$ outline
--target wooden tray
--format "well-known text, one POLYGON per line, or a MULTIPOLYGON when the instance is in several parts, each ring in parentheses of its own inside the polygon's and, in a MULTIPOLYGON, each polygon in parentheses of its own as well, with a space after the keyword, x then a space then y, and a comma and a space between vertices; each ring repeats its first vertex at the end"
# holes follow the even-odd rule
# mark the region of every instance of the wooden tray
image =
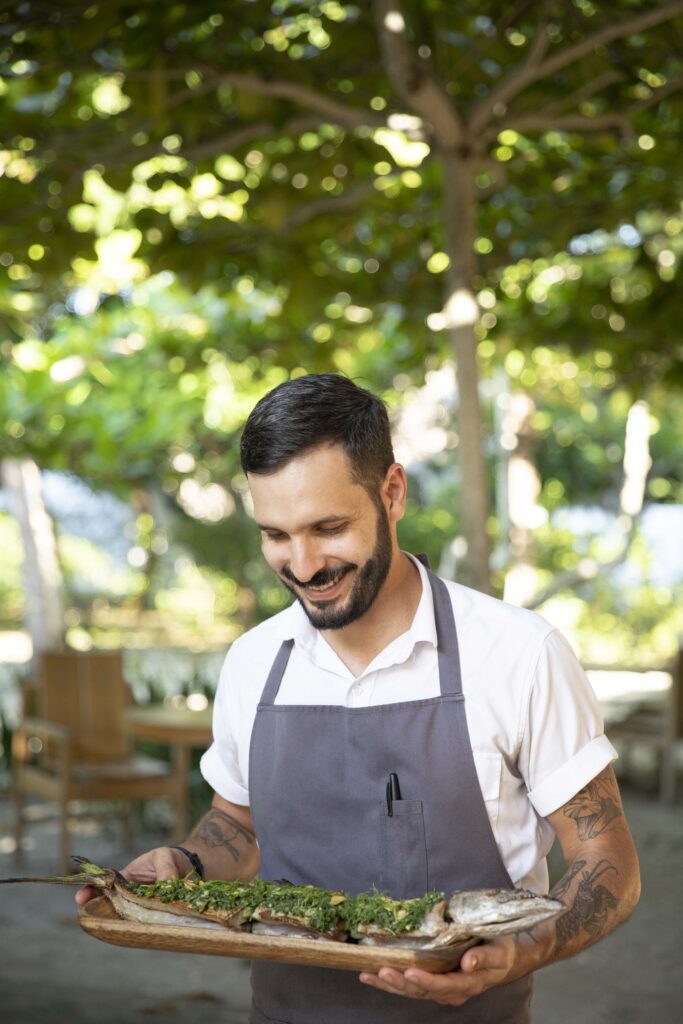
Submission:
POLYGON ((414 966, 435 973, 442 973, 456 968, 464 952, 479 940, 473 939, 439 950, 398 950, 353 944, 325 942, 302 938, 278 938, 234 931, 227 928, 223 931, 199 928, 186 925, 155 925, 143 924, 119 918, 109 900, 103 896, 89 901, 79 912, 79 923, 88 934, 102 941, 119 946, 231 957, 250 960, 257 959, 348 970, 376 972, 382 965, 402 969, 414 966))

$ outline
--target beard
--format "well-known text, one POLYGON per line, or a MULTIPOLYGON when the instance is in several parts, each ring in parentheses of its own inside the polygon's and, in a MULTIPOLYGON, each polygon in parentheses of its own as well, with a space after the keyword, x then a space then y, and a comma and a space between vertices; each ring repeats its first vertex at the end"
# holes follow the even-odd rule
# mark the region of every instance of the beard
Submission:
POLYGON ((374 602, 386 579, 391 564, 392 552, 391 536, 386 511, 382 505, 377 510, 376 535, 375 546, 369 559, 361 566, 351 563, 345 563, 334 568, 321 570, 304 584, 295 577, 286 566, 282 571, 280 577, 282 583, 298 600, 310 622, 316 629, 323 630, 341 629, 360 619, 369 609, 374 602), (315 607, 310 607, 300 595, 295 587, 311 586, 320 587, 333 584, 353 570, 357 573, 346 601, 341 607, 335 607, 335 599, 317 602, 315 607))

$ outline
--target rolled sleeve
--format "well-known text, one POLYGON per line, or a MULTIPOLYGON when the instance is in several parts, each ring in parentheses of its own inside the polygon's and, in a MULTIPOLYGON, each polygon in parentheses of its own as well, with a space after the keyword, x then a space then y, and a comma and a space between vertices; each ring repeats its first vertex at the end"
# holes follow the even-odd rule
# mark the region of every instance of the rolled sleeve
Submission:
POLYGON ((617 752, 607 737, 603 734, 593 739, 569 760, 528 793, 529 798, 539 816, 546 817, 561 807, 617 757, 617 752))
POLYGON ((604 733, 604 724, 599 703, 584 671, 567 641, 556 629, 545 638, 534 673, 524 725, 519 765, 531 802, 539 816, 546 817, 563 805, 617 757, 616 751, 604 733))
POLYGON ((249 795, 248 788, 240 767, 238 738, 241 720, 238 705, 235 700, 234 687, 230 686, 234 657, 233 648, 228 653, 222 668, 216 693, 213 714, 213 743, 203 755, 199 765, 202 776, 217 794, 230 802, 245 806, 249 806, 249 795))
POLYGON ((247 788, 239 783, 236 778, 227 771, 225 763, 222 759, 218 746, 215 742, 203 755, 200 761, 200 770, 204 779, 219 796, 232 803, 245 806, 249 806, 249 793, 247 788))

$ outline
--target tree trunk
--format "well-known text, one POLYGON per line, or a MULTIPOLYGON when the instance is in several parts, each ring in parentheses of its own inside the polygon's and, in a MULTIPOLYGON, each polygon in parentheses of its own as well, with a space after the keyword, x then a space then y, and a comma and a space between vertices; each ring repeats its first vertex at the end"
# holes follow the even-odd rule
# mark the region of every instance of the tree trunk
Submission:
POLYGON ((25 623, 32 640, 34 657, 42 651, 60 648, 64 642, 64 619, 61 589, 62 581, 53 522, 44 504, 40 468, 31 459, 15 460, 5 459, 2 463, 2 484, 6 494, 9 511, 19 524, 24 552, 22 568, 25 608, 25 623))
POLYGON ((477 205, 474 176, 475 165, 471 157, 450 151, 442 152, 445 248, 450 260, 444 309, 456 363, 458 402, 459 463, 461 476, 460 495, 460 516, 466 548, 458 574, 458 580, 483 592, 492 593, 490 574, 490 542, 487 526, 490 511, 483 443, 475 326, 478 319, 478 308, 474 287, 476 260, 474 251, 477 205))
POLYGON ((537 591, 537 577, 534 565, 533 534, 536 527, 540 525, 544 513, 537 503, 542 486, 535 463, 536 436, 532 426, 532 419, 535 409, 533 398, 524 392, 518 391, 509 394, 507 413, 503 421, 501 447, 506 453, 509 536, 510 546, 510 565, 506 575, 503 596, 507 602, 525 607, 537 591))

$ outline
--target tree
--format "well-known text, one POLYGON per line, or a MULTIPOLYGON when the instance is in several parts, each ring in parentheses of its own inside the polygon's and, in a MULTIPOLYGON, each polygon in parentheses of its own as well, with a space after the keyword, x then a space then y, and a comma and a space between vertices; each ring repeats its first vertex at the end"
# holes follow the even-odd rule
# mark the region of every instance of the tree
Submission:
POLYGON ((371 11, 333 0, 312 3, 234 4, 228 21, 209 4, 113 3, 104 7, 80 1, 47 13, 40 3, 5 4, 6 48, 4 229, 0 237, 10 282, 4 310, 15 333, 50 334, 55 304, 79 286, 114 294, 149 270, 170 269, 194 288, 208 279, 227 289, 242 281, 280 298, 288 332, 299 340, 282 346, 283 331, 270 330, 277 354, 264 339, 258 355, 288 367, 357 369, 356 346, 367 353, 371 379, 419 368, 428 356, 455 351, 459 396, 460 526, 468 546, 460 578, 488 590, 488 501, 482 448, 476 347, 480 329, 477 294, 496 269, 527 254, 549 258, 580 232, 614 228, 636 215, 645 178, 657 207, 668 210, 680 196, 680 182, 660 170, 676 166, 676 140, 680 125, 680 60, 671 45, 669 23, 683 12, 683 1, 561 5, 515 2, 494 7, 376 0, 371 11), (392 322, 407 340, 396 352, 379 351, 392 322))
POLYGON ((64 635, 64 620, 60 570, 52 521, 46 511, 43 499, 40 469, 32 460, 14 460, 5 459, 0 467, 0 476, 10 509, 21 530, 23 553, 22 570, 26 623, 32 642, 34 654, 62 647, 64 635))

